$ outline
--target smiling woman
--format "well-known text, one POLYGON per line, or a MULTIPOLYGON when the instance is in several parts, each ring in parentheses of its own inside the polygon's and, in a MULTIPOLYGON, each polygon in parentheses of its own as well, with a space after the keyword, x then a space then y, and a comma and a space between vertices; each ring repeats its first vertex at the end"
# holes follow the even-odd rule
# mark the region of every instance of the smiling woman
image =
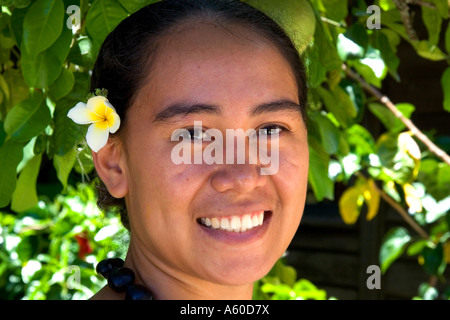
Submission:
MULTIPOLYGON (((142 288, 147 288, 155 299, 251 299, 254 282, 266 274, 285 251, 296 231, 303 213, 308 173, 308 156, 307 133, 304 118, 307 93, 304 67, 295 47, 281 28, 263 13, 239 1, 225 0, 165 0, 145 7, 124 20, 106 39, 101 48, 92 75, 91 90, 104 87, 108 92, 108 98, 121 120, 121 127, 110 136, 105 146, 93 153, 95 166, 101 181, 99 201, 102 206, 121 205, 125 225, 130 229, 130 244, 123 268, 117 262, 105 261, 99 268, 110 278, 110 284, 95 295, 93 299, 123 299, 126 294, 112 284, 114 279, 121 281, 125 278, 142 288), (277 146, 278 166, 276 174, 264 175, 259 170, 265 165, 261 159, 240 163, 236 161, 223 163, 174 163, 170 157, 177 142, 171 139, 173 133, 183 129, 189 133, 186 150, 205 149, 212 141, 201 137, 208 130, 222 133, 226 140, 235 140, 224 134, 228 130, 264 130, 276 133, 275 137, 265 136, 269 143, 277 146), (201 132, 190 133, 197 121, 202 123, 201 132)), ((234 141, 223 141, 223 157, 235 157, 235 148, 249 149, 245 143, 234 146, 234 141), (234 148, 225 147, 231 142, 234 148)))

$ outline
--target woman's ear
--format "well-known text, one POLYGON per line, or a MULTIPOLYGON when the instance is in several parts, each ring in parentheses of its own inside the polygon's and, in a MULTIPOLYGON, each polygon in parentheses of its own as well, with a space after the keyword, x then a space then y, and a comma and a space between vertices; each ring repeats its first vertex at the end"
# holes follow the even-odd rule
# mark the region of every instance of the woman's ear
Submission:
POLYGON ((128 192, 128 182, 126 174, 122 143, 118 141, 110 138, 107 144, 96 153, 92 152, 93 159, 96 170, 100 178, 103 182, 112 196, 116 198, 123 198, 128 192))

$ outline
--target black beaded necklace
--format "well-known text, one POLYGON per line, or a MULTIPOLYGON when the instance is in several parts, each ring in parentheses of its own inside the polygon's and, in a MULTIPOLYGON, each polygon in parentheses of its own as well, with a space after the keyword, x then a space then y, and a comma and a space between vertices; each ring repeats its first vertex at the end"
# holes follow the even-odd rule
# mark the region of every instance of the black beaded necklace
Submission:
POLYGON ((127 267, 123 267, 124 261, 119 258, 112 258, 100 261, 97 265, 96 272, 104 277, 108 282, 110 288, 117 292, 125 292, 125 300, 153 300, 153 294, 145 287, 138 284, 134 284, 135 279, 135 275, 133 271, 127 267))

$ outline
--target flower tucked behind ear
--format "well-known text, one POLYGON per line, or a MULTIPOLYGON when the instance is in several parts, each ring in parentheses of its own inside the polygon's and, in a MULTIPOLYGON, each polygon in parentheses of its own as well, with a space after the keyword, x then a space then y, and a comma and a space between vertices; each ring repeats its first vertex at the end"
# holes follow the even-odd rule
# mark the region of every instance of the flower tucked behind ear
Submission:
POLYGON ((94 96, 87 101, 87 103, 80 102, 68 112, 67 116, 78 124, 91 124, 88 129, 86 136, 86 139, 89 146, 94 152, 98 152, 101 148, 105 146, 108 140, 109 133, 114 133, 119 129, 120 123, 120 118, 106 97, 102 96, 94 96))

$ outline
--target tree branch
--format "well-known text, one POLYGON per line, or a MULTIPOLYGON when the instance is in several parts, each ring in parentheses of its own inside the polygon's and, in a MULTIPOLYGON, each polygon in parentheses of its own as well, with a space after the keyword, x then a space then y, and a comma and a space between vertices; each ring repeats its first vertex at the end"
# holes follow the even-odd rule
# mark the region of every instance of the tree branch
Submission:
POLYGON ((432 9, 436 9, 436 8, 432 3, 424 2, 426 1, 416 0, 405 0, 406 3, 409 4, 421 6, 427 7, 432 9))
POLYGON ((445 162, 450 165, 450 158, 448 154, 444 151, 438 147, 425 135, 415 126, 413 122, 404 116, 390 100, 390 99, 375 88, 367 83, 363 78, 349 68, 343 63, 342 68, 345 72, 347 76, 358 82, 364 89, 375 97, 383 104, 399 119, 400 119, 411 132, 419 140, 434 154, 445 162))
POLYGON ((417 40, 418 40, 418 37, 414 28, 413 27, 410 14, 409 13, 409 7, 405 0, 393 0, 400 13, 401 18, 404 26, 405 26, 405 30, 408 36, 412 41, 417 40))

